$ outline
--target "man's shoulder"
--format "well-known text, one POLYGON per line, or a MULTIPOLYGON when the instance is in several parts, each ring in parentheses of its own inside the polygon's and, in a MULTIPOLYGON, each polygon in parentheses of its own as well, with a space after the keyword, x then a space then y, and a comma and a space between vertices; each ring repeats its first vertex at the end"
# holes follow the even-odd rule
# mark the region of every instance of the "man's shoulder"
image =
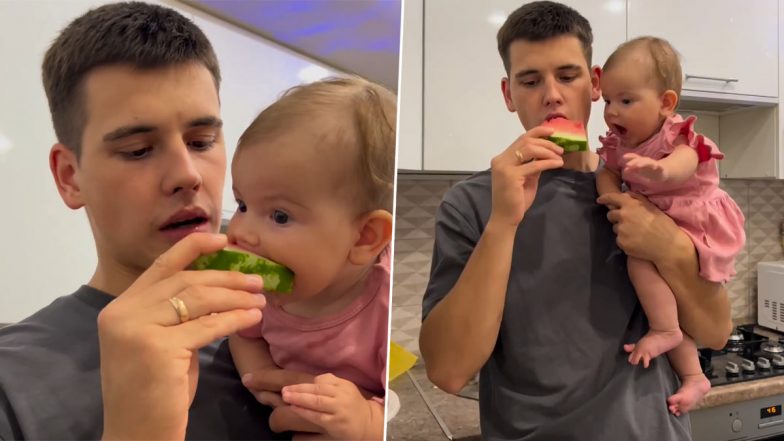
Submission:
POLYGON ((492 189, 491 173, 489 169, 478 172, 456 183, 447 190, 444 194, 441 201, 441 210, 447 210, 456 211, 470 217, 473 213, 480 212, 490 208, 490 204, 492 189))

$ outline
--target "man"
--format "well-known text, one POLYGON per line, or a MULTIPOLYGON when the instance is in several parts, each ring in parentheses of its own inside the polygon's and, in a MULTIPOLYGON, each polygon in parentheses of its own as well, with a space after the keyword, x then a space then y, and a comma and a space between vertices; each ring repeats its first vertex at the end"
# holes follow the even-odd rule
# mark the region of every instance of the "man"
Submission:
POLYGON ((0 330, 0 439, 183 439, 272 439, 267 423, 270 409, 259 404, 240 382, 225 342, 215 340, 260 321, 262 279, 229 272, 182 272, 198 256, 224 247, 226 237, 210 234, 218 231, 226 161, 218 94, 220 75, 217 59, 208 40, 194 24, 173 10, 143 3, 126 3, 101 6, 74 20, 53 43, 43 61, 43 80, 58 141, 50 151, 50 167, 63 202, 71 209, 85 208, 95 240, 99 263, 90 281, 71 295, 62 297, 24 321, 0 330))
POLYGON ((593 152, 564 153, 561 148, 546 140, 553 130, 539 126, 547 119, 562 117, 588 123, 591 102, 600 98, 599 67, 590 68, 592 35, 589 23, 576 11, 553 2, 528 3, 512 13, 498 32, 498 47, 508 75, 502 82, 502 91, 508 110, 516 113, 527 132, 492 160, 491 168, 458 184, 447 192, 436 216, 436 239, 430 280, 424 299, 420 346, 430 379, 444 390, 455 394, 480 370, 480 420, 484 440, 622 439, 683 440, 691 438, 688 418, 669 415, 665 398, 676 390, 677 381, 665 356, 657 358, 649 369, 629 365, 622 344, 638 341, 648 325, 629 281, 624 256, 616 243, 628 254, 654 262, 675 293, 682 327, 698 341, 712 347, 722 347, 731 329, 728 298, 722 286, 700 280, 693 243, 668 218, 645 201, 628 195, 614 195, 598 201, 614 209, 609 212, 596 202, 595 173, 600 161, 593 152))

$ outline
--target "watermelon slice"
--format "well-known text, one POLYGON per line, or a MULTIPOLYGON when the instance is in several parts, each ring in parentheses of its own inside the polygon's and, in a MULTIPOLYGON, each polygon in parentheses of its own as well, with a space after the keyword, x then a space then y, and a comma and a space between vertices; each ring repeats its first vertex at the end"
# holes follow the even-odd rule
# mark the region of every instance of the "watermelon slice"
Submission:
POLYGON ((542 126, 547 127, 553 127, 556 131, 547 139, 563 148, 564 152, 589 151, 585 128, 583 122, 574 121, 563 118, 554 118, 543 123, 542 126))
POLYGON ((259 256, 235 249, 226 248, 215 253, 201 256, 192 263, 191 267, 196 270, 205 270, 209 269, 218 270, 238 271, 247 274, 257 274, 263 278, 265 292, 291 293, 294 281, 294 273, 285 266, 259 256))

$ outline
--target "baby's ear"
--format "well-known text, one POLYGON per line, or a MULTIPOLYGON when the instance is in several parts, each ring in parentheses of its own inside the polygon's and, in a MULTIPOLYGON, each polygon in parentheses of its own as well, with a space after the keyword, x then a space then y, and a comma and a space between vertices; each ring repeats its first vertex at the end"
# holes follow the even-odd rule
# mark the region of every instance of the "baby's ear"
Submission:
POLYGON ((359 265, 365 265, 373 263, 384 248, 390 243, 392 235, 392 216, 387 210, 375 210, 361 216, 358 220, 358 238, 349 252, 349 260, 352 264, 359 265))
POLYGON ((661 112, 663 116, 668 116, 674 113, 677 107, 678 103, 678 96, 676 92, 672 90, 666 90, 663 94, 661 98, 661 112))

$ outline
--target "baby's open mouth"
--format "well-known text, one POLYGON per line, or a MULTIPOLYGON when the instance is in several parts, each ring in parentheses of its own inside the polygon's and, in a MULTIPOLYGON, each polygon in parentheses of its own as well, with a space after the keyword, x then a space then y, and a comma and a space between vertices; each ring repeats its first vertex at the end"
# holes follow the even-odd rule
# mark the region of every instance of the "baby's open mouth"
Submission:
POLYGON ((623 136, 624 135, 627 133, 627 129, 625 127, 615 124, 612 125, 614 131, 619 135, 623 136))

